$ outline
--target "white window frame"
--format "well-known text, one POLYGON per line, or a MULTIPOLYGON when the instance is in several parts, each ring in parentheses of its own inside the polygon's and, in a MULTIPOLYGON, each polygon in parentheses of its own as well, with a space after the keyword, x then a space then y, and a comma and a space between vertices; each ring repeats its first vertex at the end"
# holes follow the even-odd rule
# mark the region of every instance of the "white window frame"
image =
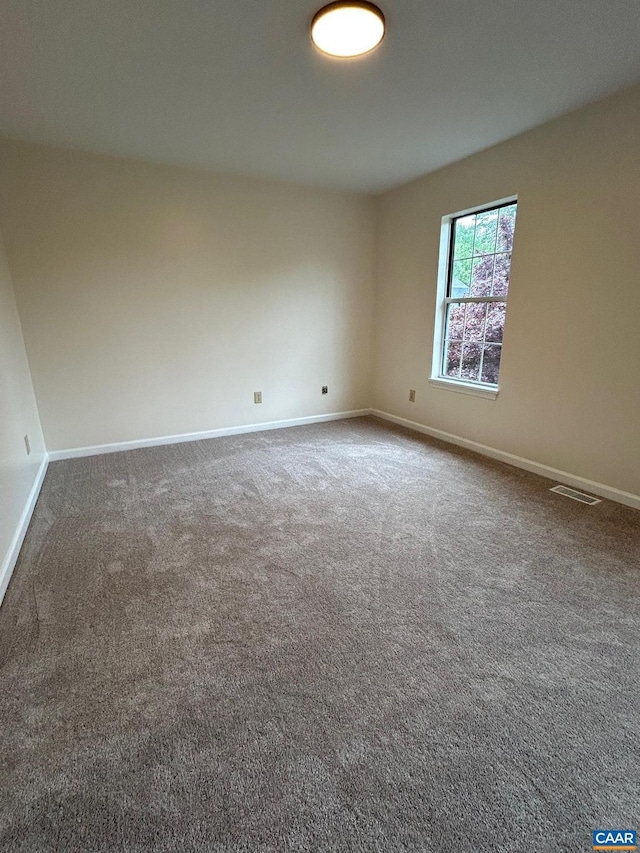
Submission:
MULTIPOLYGON (((453 224, 456 219, 472 214, 518 202, 517 194, 482 205, 469 208, 443 217, 441 227, 434 336, 431 374, 428 383, 435 387, 461 393, 495 400, 499 392, 499 386, 485 383, 447 377, 442 374, 444 351, 447 304, 460 302, 460 298, 447 297, 447 290, 450 265, 451 240, 453 224)), ((464 301, 477 303, 496 301, 491 297, 465 297, 464 301)), ((508 303, 508 293, 501 301, 508 303)))

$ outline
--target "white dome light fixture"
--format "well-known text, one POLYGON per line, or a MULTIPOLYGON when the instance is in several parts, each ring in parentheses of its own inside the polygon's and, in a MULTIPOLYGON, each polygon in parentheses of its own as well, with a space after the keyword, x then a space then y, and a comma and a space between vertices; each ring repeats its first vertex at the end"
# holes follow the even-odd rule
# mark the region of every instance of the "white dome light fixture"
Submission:
POLYGON ((373 50, 383 39, 385 32, 385 18, 381 10, 372 3, 356 0, 339 0, 326 5, 314 16, 311 26, 311 38, 318 49, 327 54, 342 58, 360 56, 373 50))

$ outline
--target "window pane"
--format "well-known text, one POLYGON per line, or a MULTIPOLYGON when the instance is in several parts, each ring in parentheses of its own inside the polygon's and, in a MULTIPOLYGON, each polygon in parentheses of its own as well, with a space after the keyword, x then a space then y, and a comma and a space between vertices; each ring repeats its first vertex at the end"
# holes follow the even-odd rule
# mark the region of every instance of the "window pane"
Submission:
POLYGON ((449 304, 447 309, 446 338, 450 340, 462 340, 463 336, 465 317, 465 304, 449 304))
POLYGON ((486 329, 485 338, 486 342, 502 342, 504 326, 506 314, 506 302, 489 303, 487 314, 486 329))
POLYGON ((473 263, 471 286, 471 291, 469 295, 478 297, 483 296, 490 296, 494 271, 494 254, 474 258, 473 263))
POLYGON ((517 208, 517 203, 513 202, 490 210, 481 210, 453 219, 452 251, 446 284, 446 297, 456 301, 445 306, 445 339, 442 352, 442 375, 467 381, 497 384, 506 312, 506 302, 510 281, 510 269, 517 208), (489 301, 465 302, 468 298, 489 301))
POLYGON ((473 253, 473 246, 476 216, 472 215, 462 217, 455 221, 454 248, 454 260, 466 258, 470 258, 473 253))
POLYGON ((513 244, 513 238, 515 226, 517 206, 515 203, 502 208, 500 212, 500 218, 498 228, 498 232, 497 251, 511 251, 513 244))
POLYGON ((452 278, 448 295, 451 297, 456 298, 469 295, 469 289, 471 281, 472 269, 472 258, 458 260, 454 261, 452 278))
POLYGON ((461 350, 462 344, 455 342, 447 342, 444 359, 444 375, 455 378, 459 376, 461 350))
POLYGON ((499 213, 498 209, 477 214, 476 217, 476 228, 474 250, 474 255, 493 253, 496 251, 496 238, 499 213))
POLYGON ((482 341, 484 337, 487 307, 486 303, 468 303, 465 317, 464 336, 464 341, 482 341))
POLYGON ((461 378, 469 380, 478 381, 480 372, 480 363, 482 355, 482 345, 479 343, 465 343, 463 346, 461 369, 461 378))
POLYGON ((498 379, 502 346, 499 344, 486 344, 484 347, 484 356, 483 360, 481 381, 492 384, 498 384, 498 379))
POLYGON ((508 292, 509 281, 511 260, 511 253, 505 253, 495 255, 495 263, 493 279, 493 291, 492 295, 506 296, 508 292))

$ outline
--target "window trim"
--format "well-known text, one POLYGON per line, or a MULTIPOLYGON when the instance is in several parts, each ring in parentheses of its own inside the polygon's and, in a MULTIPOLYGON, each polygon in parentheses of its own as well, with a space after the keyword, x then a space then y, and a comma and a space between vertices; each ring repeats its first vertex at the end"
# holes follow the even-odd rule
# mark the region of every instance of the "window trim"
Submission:
POLYGON ((499 387, 482 383, 475 383, 449 377, 430 377, 428 381, 433 387, 479 397, 493 399, 497 398, 499 391, 499 387))
MULTIPOLYGON (((444 351, 446 316, 446 308, 449 303, 462 301, 447 296, 447 288, 453 261, 453 223, 457 219, 473 213, 482 213, 518 202, 518 195, 512 195, 485 205, 472 207, 443 217, 441 221, 436 304, 432 360, 429 384, 438 388, 490 399, 496 399, 500 390, 500 386, 443 376, 442 371, 444 351)), ((492 297, 464 297, 464 302, 486 302, 495 301, 492 297)), ((508 302, 508 295, 500 301, 508 302)))

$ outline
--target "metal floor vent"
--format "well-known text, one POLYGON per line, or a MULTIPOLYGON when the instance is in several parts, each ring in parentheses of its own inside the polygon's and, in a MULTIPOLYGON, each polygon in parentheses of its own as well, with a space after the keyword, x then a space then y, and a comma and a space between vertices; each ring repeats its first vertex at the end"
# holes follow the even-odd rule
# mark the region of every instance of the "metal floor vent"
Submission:
POLYGON ((588 494, 584 493, 563 485, 557 485, 549 490, 588 505, 594 505, 602 502, 601 500, 588 494))

